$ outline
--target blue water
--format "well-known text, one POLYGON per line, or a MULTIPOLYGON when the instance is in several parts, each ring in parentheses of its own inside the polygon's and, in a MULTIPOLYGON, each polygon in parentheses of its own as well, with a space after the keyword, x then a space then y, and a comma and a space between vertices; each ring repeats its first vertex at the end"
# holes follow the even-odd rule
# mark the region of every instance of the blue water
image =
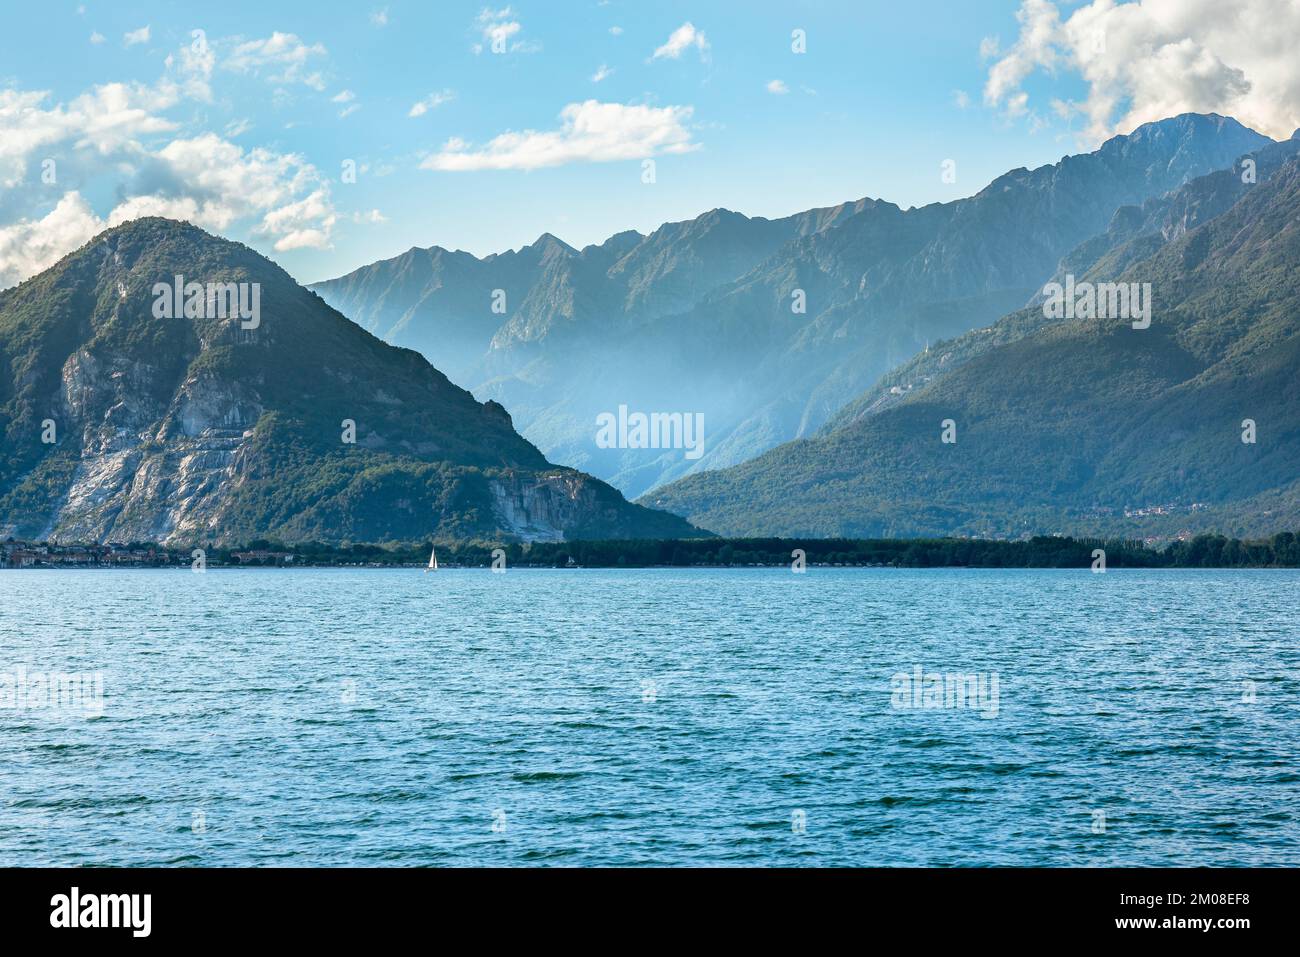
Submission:
POLYGON ((556 571, 418 570, 0 571, 0 670, 102 672, 102 714, 75 708, 0 708, 0 865, 1300 865, 1300 609, 1298 572, 811 569, 801 576, 781 569, 556 571), (997 707, 897 707, 890 677, 916 668, 998 678, 997 707))

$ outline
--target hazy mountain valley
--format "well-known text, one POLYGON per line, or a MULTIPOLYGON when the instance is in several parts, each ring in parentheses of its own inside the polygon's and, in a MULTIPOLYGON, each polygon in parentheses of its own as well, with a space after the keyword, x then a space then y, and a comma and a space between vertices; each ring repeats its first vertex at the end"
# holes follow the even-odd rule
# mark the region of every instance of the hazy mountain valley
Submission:
POLYGON ((1011 170, 968 199, 904 210, 883 200, 866 199, 770 221, 716 209, 688 222, 667 224, 647 236, 625 233, 577 251, 549 234, 527 248, 481 259, 436 247, 415 250, 313 286, 330 304, 389 342, 419 350, 456 382, 507 407, 520 431, 552 459, 589 471, 635 496, 684 475, 738 464, 785 441, 812 435, 881 376, 935 342, 989 325, 1030 301, 1076 249, 1115 228, 1117 211, 1150 202, 1200 175, 1227 168, 1242 155, 1271 142, 1229 118, 1188 114, 1142 127, 1097 149, 1035 170, 1011 170), (703 413, 706 437, 703 456, 690 460, 678 450, 603 448, 596 443, 596 417, 622 405, 632 410, 703 413))

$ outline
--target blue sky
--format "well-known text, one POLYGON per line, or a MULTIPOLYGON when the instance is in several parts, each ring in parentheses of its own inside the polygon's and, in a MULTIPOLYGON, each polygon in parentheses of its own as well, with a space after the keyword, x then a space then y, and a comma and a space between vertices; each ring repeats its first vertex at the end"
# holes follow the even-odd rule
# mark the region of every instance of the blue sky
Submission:
POLYGON ((265 3, 95 3, 15 6, 0 37, 0 286, 28 273, 86 232, 134 215, 169 213, 250 243, 308 283, 417 246, 440 245, 481 254, 522 246, 548 230, 578 247, 631 227, 643 231, 720 206, 752 215, 776 216, 869 195, 909 206, 971 194, 1008 169, 1049 163, 1095 139, 1112 117, 1097 117, 1097 86, 1061 26, 1081 5, 1033 0, 870 2, 515 2, 485 7, 481 2, 265 3), (791 51, 794 29, 806 30, 806 54, 791 51), (955 183, 940 176, 945 159, 956 161, 955 183), (646 156, 655 161, 655 182, 642 182, 646 156), (1036 23, 1057 32, 1038 47, 1036 23), (54 160, 55 181, 41 181, 46 160, 54 160), (357 164, 356 183, 343 181, 348 160, 357 164), (997 68, 995 99, 985 101, 997 68))

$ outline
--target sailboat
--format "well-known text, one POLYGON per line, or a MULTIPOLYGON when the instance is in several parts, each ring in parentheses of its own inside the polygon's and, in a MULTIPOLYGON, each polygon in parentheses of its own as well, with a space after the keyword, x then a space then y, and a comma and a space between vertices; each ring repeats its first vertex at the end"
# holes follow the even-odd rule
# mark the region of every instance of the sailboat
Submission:
POLYGON ((434 571, 438 570, 438 564, 436 554, 436 546, 432 550, 429 563, 425 570, 426 575, 430 571, 434 571))

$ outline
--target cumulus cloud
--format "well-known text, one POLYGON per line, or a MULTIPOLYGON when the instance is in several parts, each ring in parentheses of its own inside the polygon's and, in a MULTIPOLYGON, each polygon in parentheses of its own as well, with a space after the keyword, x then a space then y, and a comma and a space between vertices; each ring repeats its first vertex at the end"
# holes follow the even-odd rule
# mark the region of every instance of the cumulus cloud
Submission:
POLYGON ((325 89, 325 81, 321 72, 312 68, 318 59, 327 56, 326 48, 319 43, 307 44, 296 35, 276 31, 270 37, 237 43, 222 64, 223 68, 239 73, 267 76, 272 83, 287 84, 302 84, 319 91, 325 89))
POLYGON ((124 45, 131 46, 149 42, 151 35, 150 25, 147 25, 136 30, 125 33, 123 39, 124 45))
POLYGON ((384 8, 374 11, 370 15, 370 20, 373 25, 377 27, 384 27, 388 25, 389 21, 388 7, 384 8))
POLYGON ((157 152, 156 156, 166 164, 175 182, 184 184, 185 191, 202 202, 201 225, 224 229, 237 219, 264 210, 272 210, 286 203, 305 186, 314 186, 319 178, 314 170, 300 155, 283 154, 259 147, 247 151, 209 131, 193 137, 173 140, 157 152))
POLYGON ((178 93, 173 86, 164 84, 157 88, 136 84, 111 83, 92 88, 69 103, 46 107, 49 92, 0 89, 0 187, 13 188, 26 177, 29 161, 36 152, 61 142, 70 142, 74 148, 92 150, 105 158, 133 145, 137 137, 174 130, 176 125, 155 113, 176 103, 178 93))
POLYGON ((76 145, 92 147, 102 154, 108 154, 129 146, 140 136, 174 130, 177 124, 156 115, 178 103, 179 95, 175 87, 166 83, 155 86, 141 84, 108 83, 74 99, 64 116, 73 123, 77 133, 76 145))
POLYGON ((698 50, 702 58, 706 55, 710 47, 704 33, 696 29, 692 23, 688 21, 674 31, 665 43, 656 49, 651 58, 652 60, 664 58, 677 59, 685 52, 693 47, 698 50))
POLYGON ((766 84, 766 88, 769 93, 777 95, 784 95, 788 93, 789 89, 785 82, 779 79, 775 79, 766 84))
POLYGON ((1143 123, 1186 112, 1215 112, 1235 117, 1248 126, 1275 138, 1287 138, 1300 124, 1300 58, 1296 58, 1293 39, 1300 34, 1300 5, 1292 0, 1236 0, 1228 5, 1211 0, 1093 0, 1063 17, 1059 3, 1048 0, 1024 0, 1018 13, 1020 32, 1015 44, 1003 50, 991 39, 981 44, 981 53, 994 60, 986 78, 984 101, 1013 117, 1033 113, 1024 83, 1036 72, 1077 72, 1088 89, 1081 101, 1056 100, 1050 105, 1058 115, 1081 116, 1085 122, 1084 140, 1094 143, 1112 134, 1128 132, 1143 123))
POLYGON ((211 80, 215 62, 215 51, 202 31, 196 29, 193 33, 193 42, 181 48, 179 60, 175 55, 169 55, 164 62, 169 72, 174 72, 186 96, 205 102, 212 102, 211 80))
POLYGON ((560 129, 542 132, 530 130, 502 133, 478 150, 460 139, 452 139, 437 153, 425 159, 421 168, 444 171, 499 170, 529 170, 582 162, 603 162, 643 158, 663 153, 678 154, 697 149, 685 124, 690 120, 694 108, 687 106, 652 107, 643 105, 633 106, 589 100, 569 105, 562 110, 560 129))
POLYGON ((41 104, 48 98, 48 93, 36 91, 24 92, 11 89, 0 89, 0 181, 0 187, 9 189, 21 182, 26 174, 28 157, 43 146, 56 142, 70 134, 70 124, 64 115, 42 109, 41 104))
POLYGON ((94 87, 66 103, 51 103, 48 92, 0 88, 0 175, 6 223, 0 226, 0 289, 45 268, 105 228, 142 216, 156 215, 185 220, 220 233, 243 227, 271 242, 276 250, 328 247, 338 217, 332 205, 327 180, 300 156, 259 148, 247 150, 212 132, 178 137, 179 124, 160 114, 182 102, 185 87, 166 75, 156 85, 112 83, 94 87), (86 183, 113 183, 114 204, 102 218, 87 199, 86 183), (47 160, 52 178, 37 180, 33 168, 45 174, 47 160))
POLYGON ((276 208, 267 213, 256 232, 277 237, 273 246, 278 252, 304 248, 325 248, 329 246, 330 234, 337 218, 325 189, 318 189, 303 199, 276 208))
POLYGON ((451 101, 456 96, 452 90, 444 90, 438 92, 434 92, 414 104, 408 112, 408 116, 414 118, 419 117, 447 102, 451 101))
POLYGON ((62 198, 48 214, 40 218, 22 219, 10 225, 0 227, 0 289, 6 288, 52 265, 65 255, 88 241, 103 225, 83 197, 78 192, 70 192, 62 198))

